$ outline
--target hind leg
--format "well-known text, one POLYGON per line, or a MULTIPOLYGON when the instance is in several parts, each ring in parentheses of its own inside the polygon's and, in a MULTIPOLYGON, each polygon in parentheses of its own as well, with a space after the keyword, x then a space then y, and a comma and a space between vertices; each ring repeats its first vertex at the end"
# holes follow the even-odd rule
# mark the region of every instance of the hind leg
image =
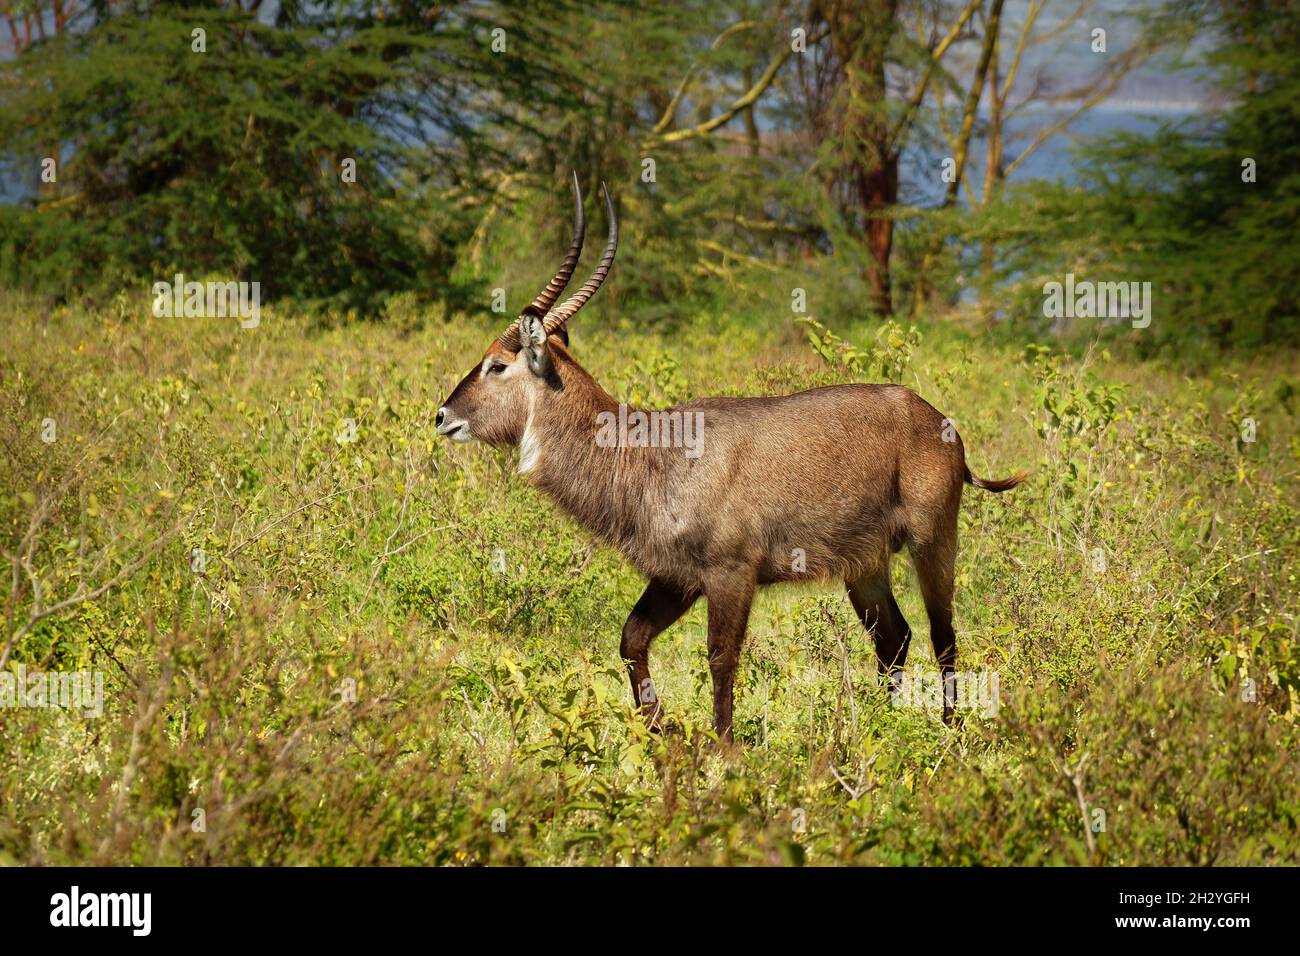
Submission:
POLYGON ((910 628, 891 593, 888 568, 887 564, 884 569, 872 571, 846 583, 850 599, 863 625, 874 638, 880 674, 887 678, 901 670, 905 664, 911 635, 910 628))
POLYGON ((928 617, 932 644, 936 661, 943 679, 943 718, 945 723, 952 723, 956 702, 956 641, 953 626, 954 569, 956 546, 956 530, 954 521, 952 531, 922 546, 913 545, 911 551, 928 617))

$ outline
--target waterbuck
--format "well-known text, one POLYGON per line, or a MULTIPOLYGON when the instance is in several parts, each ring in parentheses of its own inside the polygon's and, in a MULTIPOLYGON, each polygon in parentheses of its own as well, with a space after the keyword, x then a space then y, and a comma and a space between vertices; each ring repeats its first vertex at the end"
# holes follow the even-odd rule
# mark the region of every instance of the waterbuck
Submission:
POLYGON ((608 190, 604 192, 609 221, 608 243, 596 269, 575 295, 555 307, 577 264, 586 232, 581 193, 574 178, 577 209, 572 243, 557 275, 490 347, 436 413, 436 431, 449 439, 519 447, 519 471, 590 530, 620 550, 649 581, 623 627, 620 651, 630 676, 634 700, 653 729, 660 729, 661 704, 649 675, 648 647, 702 596, 707 600, 708 657, 714 691, 714 726, 720 738, 731 738, 734 677, 756 586, 780 582, 842 578, 857 614, 874 639, 880 672, 886 677, 904 665, 912 632, 890 590, 890 556, 908 546, 929 618, 934 653, 944 681, 944 719, 954 714, 956 645, 952 617, 957 521, 963 482, 997 493, 1018 485, 1025 474, 997 482, 976 478, 965 464, 963 444, 948 420, 910 389, 901 386, 856 384, 817 388, 782 397, 700 399, 671 409, 669 422, 697 422, 699 440, 691 450, 626 432, 609 426, 630 416, 572 356, 565 324, 594 295, 612 268, 619 230, 608 190))

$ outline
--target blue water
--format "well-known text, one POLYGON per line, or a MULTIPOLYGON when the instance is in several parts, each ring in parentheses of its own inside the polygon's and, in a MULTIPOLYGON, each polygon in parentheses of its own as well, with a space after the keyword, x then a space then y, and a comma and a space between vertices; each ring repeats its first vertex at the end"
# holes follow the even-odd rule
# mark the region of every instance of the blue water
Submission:
MULTIPOLYGON (((1008 179, 1009 183, 1046 180, 1070 184, 1079 180, 1074 149, 1080 144, 1120 132, 1149 135, 1164 123, 1178 122, 1194 114, 1185 107, 1161 110, 1143 106, 1135 109, 1100 107, 1082 115, 1066 129, 1048 138, 1033 151, 1008 179)), ((946 151, 915 147, 905 151, 900 161, 901 201, 925 207, 935 206, 941 201, 946 187, 940 175, 946 151)), ((1004 129, 1003 168, 1016 160, 1038 132, 1056 121, 1058 114, 1041 113, 1019 115, 1004 129)), ((975 187, 977 196, 982 193, 987 154, 987 140, 982 134, 983 116, 969 148, 966 175, 975 187)), ((958 197, 963 206, 969 201, 964 183, 958 197)))

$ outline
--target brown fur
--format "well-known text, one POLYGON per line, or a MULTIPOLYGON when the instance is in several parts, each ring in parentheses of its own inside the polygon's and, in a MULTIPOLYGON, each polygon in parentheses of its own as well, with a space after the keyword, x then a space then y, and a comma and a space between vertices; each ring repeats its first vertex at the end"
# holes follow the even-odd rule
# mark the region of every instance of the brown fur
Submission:
POLYGON ((703 595, 708 601, 708 651, 714 686, 715 729, 730 736, 734 677, 755 587, 782 581, 842 578, 862 623, 873 633, 882 675, 904 665, 911 632, 889 589, 889 557, 907 544, 918 573, 937 661, 946 678, 955 668, 956 645, 952 625, 953 576, 958 512, 963 482, 998 492, 1017 485, 1024 475, 996 483, 973 477, 966 466, 962 443, 941 414, 908 388, 890 385, 840 385, 771 398, 712 398, 685 403, 678 410, 703 414, 703 449, 698 458, 687 457, 681 448, 600 447, 596 440, 598 413, 618 413, 618 405, 575 360, 554 334, 541 343, 541 372, 528 370, 524 357, 495 343, 446 401, 448 421, 464 421, 472 436, 498 446, 522 445, 521 471, 580 522, 622 552, 650 581, 625 625, 621 644, 636 702, 656 727, 661 706, 648 677, 649 644, 703 595))

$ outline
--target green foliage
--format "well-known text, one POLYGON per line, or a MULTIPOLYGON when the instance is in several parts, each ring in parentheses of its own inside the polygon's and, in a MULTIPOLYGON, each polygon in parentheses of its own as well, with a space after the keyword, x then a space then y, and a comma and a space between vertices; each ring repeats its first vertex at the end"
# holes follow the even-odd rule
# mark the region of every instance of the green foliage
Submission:
MULTIPOLYGON (((282 5, 273 17, 217 3, 150 2, 81 9, 72 25, 0 63, 0 167, 35 194, 0 210, 0 281, 66 302, 87 296, 103 306, 121 292, 173 277, 258 281, 265 300, 288 300, 326 316, 396 317, 386 300, 449 312, 482 310, 492 290, 503 289, 513 310, 550 277, 569 233, 567 178, 573 169, 587 188, 589 221, 603 219, 596 183, 611 184, 625 228, 617 269, 588 313, 615 325, 634 313, 639 322, 681 329, 736 302, 751 310, 781 283, 814 290, 817 314, 872 314, 870 223, 896 224, 888 271, 897 308, 964 309, 975 287, 984 318, 1016 318, 1039 334, 1043 283, 1071 271, 1094 281, 1150 281, 1156 314, 1150 330, 1104 329, 1148 358, 1172 342, 1188 353, 1297 339, 1297 304, 1291 280, 1300 268, 1291 225, 1300 215, 1300 95, 1293 56, 1298 20, 1288 4, 1170 0, 1133 13, 1140 44, 1202 24, 1199 65, 1225 96, 1223 108, 1151 137, 1119 136, 1083 151, 1075 186, 1012 183, 986 210, 923 212, 890 185, 900 156, 904 173, 943 144, 933 97, 964 90, 963 77, 938 70, 914 112, 870 64, 895 72, 907 89, 932 67, 930 53, 889 14, 877 23, 814 8, 812 50, 790 60, 789 12, 778 4, 571 2, 406 3, 389 10, 336 2, 282 5), (45 158, 58 159, 56 183, 37 182, 45 158), (1256 181, 1242 181, 1245 160, 1256 163, 1256 181), (202 29, 207 48, 196 53, 193 31, 202 29)), ((902 366, 871 358, 869 372, 895 381, 902 366)), ((1065 333, 1094 338, 1092 327, 1065 333)))
POLYGON ((680 366, 670 353, 655 350, 648 355, 634 360, 621 375, 613 375, 612 382, 620 398, 634 406, 647 407, 669 406, 677 404, 688 398, 686 383, 681 374, 680 366))
POLYGON ((5 61, 0 130, 7 166, 25 173, 47 155, 59 158, 57 183, 42 186, 31 205, 0 208, 0 275, 15 284, 65 296, 81 289, 104 294, 184 273, 189 279, 231 275, 260 283, 267 299, 285 297, 373 313, 390 293, 410 289, 455 298, 446 279, 476 223, 473 210, 492 186, 503 148, 523 149, 547 134, 559 111, 575 108, 580 66, 568 58, 578 44, 564 39, 573 7, 549 4, 404 4, 382 13, 348 4, 284 5, 271 23, 259 13, 225 5, 154 2, 121 8, 99 5, 91 21, 5 61), (506 30, 510 40, 503 51, 491 49, 492 29, 506 30), (508 126, 513 143, 496 134, 508 126))
MULTIPOLYGON (((655 642, 651 666, 676 734, 653 737, 633 710, 618 647, 620 627, 643 582, 516 475, 513 455, 433 440, 431 415, 497 326, 396 305, 403 322, 330 326, 272 307, 255 331, 217 320, 154 319, 145 296, 124 299, 113 316, 5 297, 0 304, 14 346, 0 366, 0 553, 28 553, 15 595, 7 563, 0 590, 12 634, 32 608, 31 578, 55 600, 128 569, 115 587, 45 618, 16 641, 11 669, 103 672, 105 717, 90 721, 63 710, 19 708, 0 714, 0 859, 31 864, 1025 864, 1294 864, 1298 862, 1296 578, 1300 549, 1293 363, 1234 361, 1193 376, 1097 351, 1085 363, 1059 351, 978 345, 949 324, 888 333, 837 311, 810 329, 835 359, 848 347, 857 357, 834 368, 802 348, 773 365, 763 346, 796 347, 795 330, 752 311, 709 314, 691 348, 642 328, 574 327, 574 349, 597 378, 655 401, 875 375, 896 361, 930 398, 926 369, 942 369, 974 470, 985 474, 1038 463, 1028 482, 1009 495, 968 494, 962 504, 957 606, 960 667, 1000 674, 1000 706, 951 730, 925 709, 892 706, 879 683, 872 646, 837 583, 760 591, 737 679, 737 753, 719 753, 712 739, 703 607, 655 642), (40 441, 45 416, 59 422, 56 442, 40 441), (1256 419, 1255 441, 1242 441, 1241 418, 1256 419), (190 564, 194 547, 208 554, 202 573, 190 564)), ((909 666, 932 667, 921 604, 902 561, 895 563, 897 596, 915 631, 909 666)))
POLYGON ((887 320, 879 325, 873 337, 874 343, 862 349, 846 341, 812 317, 801 316, 796 320, 806 327, 805 332, 809 344, 816 353, 830 368, 847 374, 857 380, 883 380, 895 383, 901 383, 914 351, 920 342, 920 333, 913 325, 905 329, 893 320, 887 320))
POLYGON ((1153 135, 1115 134, 1079 149, 1077 185, 1036 183, 1009 189, 1005 202, 967 220, 970 238, 993 243, 998 251, 997 280, 1007 286, 1001 297, 1009 315, 1042 316, 1042 284, 1071 272, 1087 280, 1151 282, 1153 305, 1152 325, 1140 331, 1119 327, 1109 334, 1128 337, 1144 356, 1163 348, 1177 348, 1188 354, 1300 341, 1300 305, 1293 278, 1300 273, 1300 245, 1293 239, 1300 216, 1300 72, 1294 52, 1300 40, 1300 19, 1293 4, 1273 3, 1238 5, 1189 0, 1170 4, 1170 11, 1185 22, 1200 21, 1215 32, 1196 64, 1229 104, 1178 123, 1165 123, 1153 135))

